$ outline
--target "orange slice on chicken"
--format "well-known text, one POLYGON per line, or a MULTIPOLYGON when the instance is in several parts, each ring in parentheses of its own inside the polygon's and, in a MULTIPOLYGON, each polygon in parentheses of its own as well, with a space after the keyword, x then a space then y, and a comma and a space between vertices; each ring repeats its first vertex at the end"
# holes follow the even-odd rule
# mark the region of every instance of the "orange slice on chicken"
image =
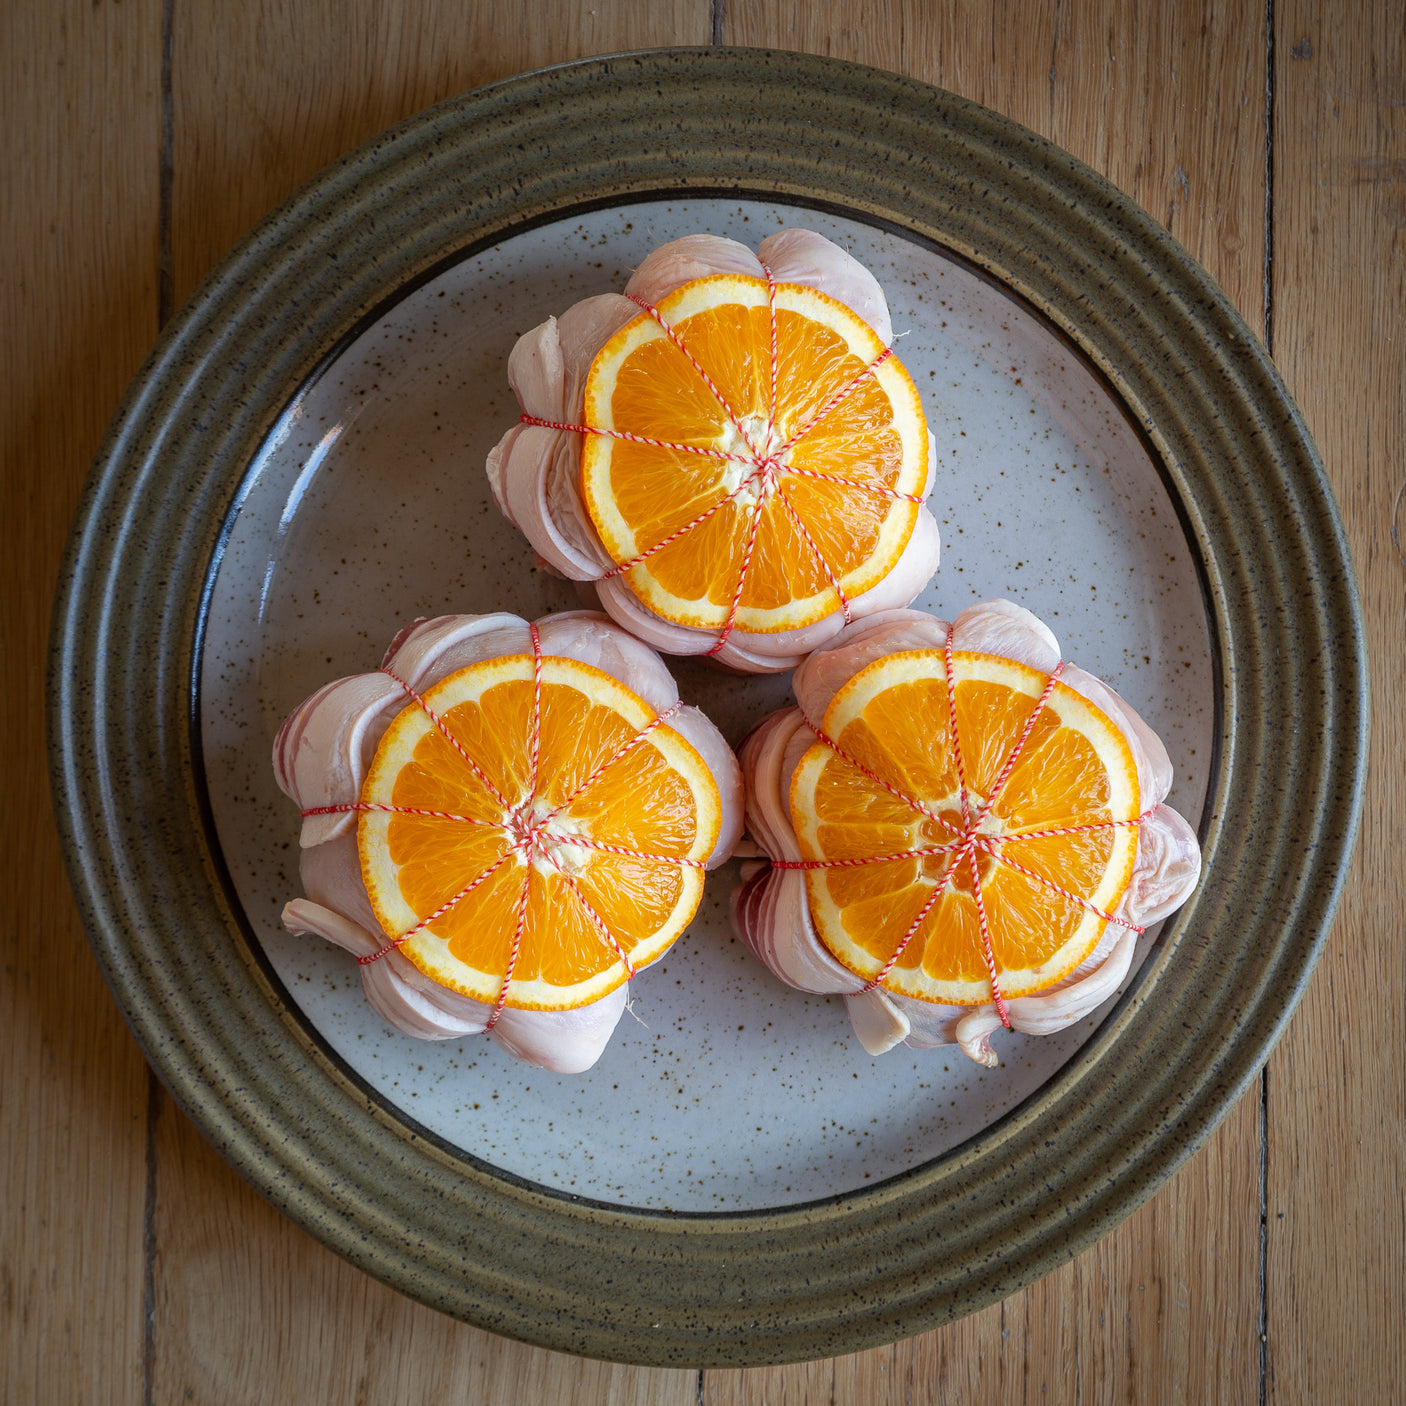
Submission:
POLYGON ((658 616, 686 626, 771 634, 815 623, 884 579, 912 536, 929 466, 926 422, 913 380, 870 327, 847 307, 815 289, 738 275, 713 275, 684 285, 620 330, 594 358, 585 389, 582 488, 587 509, 603 543, 633 592, 658 616))
POLYGON ((419 970, 443 985, 480 1001, 526 1009, 559 1010, 595 1002, 661 955, 686 928, 701 898, 704 866, 720 836, 721 804, 714 779, 699 753, 626 686, 599 669, 561 657, 516 655, 474 664, 449 676, 401 711, 383 736, 362 789, 357 832, 362 874, 373 909, 387 936, 419 970))
POLYGON ((903 994, 942 1004, 973 1005, 993 1000, 993 972, 1002 998, 1034 993, 1059 981, 1093 950, 1130 881, 1138 844, 1139 791, 1136 764, 1126 739, 1109 717, 1070 687, 1012 659, 953 650, 950 671, 943 650, 895 653, 868 666, 837 692, 793 777, 789 803, 805 864, 810 909, 819 937, 838 959, 861 977, 903 994))

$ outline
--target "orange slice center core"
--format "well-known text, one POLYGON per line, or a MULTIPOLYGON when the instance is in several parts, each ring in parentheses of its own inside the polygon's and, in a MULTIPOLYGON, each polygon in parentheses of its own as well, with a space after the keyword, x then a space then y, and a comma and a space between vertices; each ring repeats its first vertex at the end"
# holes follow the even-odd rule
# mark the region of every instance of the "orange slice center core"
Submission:
POLYGON ((720 438, 720 446, 729 456, 721 475, 721 487, 740 509, 757 509, 777 492, 779 473, 789 466, 790 445, 784 435, 763 416, 752 414, 735 421, 729 419, 724 426, 720 438))
POLYGON ((954 849, 955 866, 949 882, 950 886, 974 899, 977 889, 990 881, 998 864, 999 840, 1005 828, 998 816, 982 814, 985 803, 984 799, 968 790, 969 820, 964 821, 961 811, 955 806, 945 806, 935 812, 951 831, 951 843, 959 848, 954 849))

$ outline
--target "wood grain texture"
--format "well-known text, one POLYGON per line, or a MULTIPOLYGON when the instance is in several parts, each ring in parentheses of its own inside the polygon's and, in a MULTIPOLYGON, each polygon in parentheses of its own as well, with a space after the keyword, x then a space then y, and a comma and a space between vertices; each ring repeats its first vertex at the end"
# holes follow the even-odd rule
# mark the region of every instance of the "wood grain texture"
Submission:
MULTIPOLYGON (((392 7, 363 3, 259 4, 231 26, 228 9, 205 0, 175 0, 173 48, 174 174, 171 240, 175 295, 182 300, 254 222, 328 163, 402 118, 464 90, 525 69, 626 48, 708 42, 711 18, 707 0, 591 5, 537 0, 522 6, 427 3, 392 7)), ((413 1303, 357 1271, 266 1206, 210 1151, 200 1133, 167 1101, 158 1137, 153 1400, 230 1403, 305 1402, 471 1401, 491 1406, 540 1401, 575 1406, 607 1401, 625 1406, 693 1406, 698 1374, 612 1366, 536 1349, 468 1327, 413 1303)))
POLYGON ((1334 934, 1300 1011, 1269 1064, 1268 1229, 1269 1400, 1288 1403, 1339 1399, 1343 1382, 1363 1401, 1401 1400, 1406 1380, 1406 1190, 1406 856, 1399 836, 1406 802, 1406 548, 1406 170, 1406 18, 1399 7, 1359 3, 1327 5, 1296 0, 1278 9, 1274 163, 1273 351, 1316 438, 1344 518, 1366 606, 1373 709, 1368 796, 1358 850, 1334 934))
POLYGON ((5 267, 0 365, 0 520, 8 526, 0 563, 4 657, 17 664, 0 696, 0 745, 7 796, 0 861, 7 902, 0 946, 0 1144, 6 1151, 5 1212, 0 1227, 0 1400, 11 1403, 138 1400, 141 1383, 146 1068, 104 985, 75 912, 53 822, 44 749, 44 686, 50 605, 72 511, 109 417, 155 334, 158 227, 160 5, 134 0, 119 8, 72 2, 0 7, 0 125, 7 134, 0 232, 5 267))
POLYGON ((975 100, 1026 125, 1092 166, 1149 211, 1212 273, 1253 328, 1263 315, 1265 7, 1250 0, 1131 6, 1112 0, 964 0, 942 5, 906 0, 860 8, 841 0, 818 0, 801 10, 777 0, 728 0, 724 33, 726 43, 813 51, 898 72, 975 100))
POLYGON ((695 1406, 698 1373, 629 1367, 591 1361, 535 1348, 465 1325, 415 1303, 354 1268, 291 1224, 239 1179, 168 1099, 158 1118, 160 1185, 156 1222, 157 1288, 152 1399, 157 1403, 189 1401, 227 1406, 265 1406, 269 1403, 421 1403, 425 1406, 514 1406, 535 1401, 563 1406, 695 1406))
POLYGON ((467 5, 437 0, 391 6, 343 0, 316 0, 291 6, 264 0, 243 10, 233 25, 229 8, 215 0, 174 0, 175 173, 173 227, 175 290, 181 300, 252 224, 328 163, 414 112, 467 90, 521 71, 590 55, 644 47, 708 43, 712 19, 708 0, 620 3, 553 0, 467 5))
POLYGON ((1258 1177, 1253 1172, 1259 1140, 1258 1099, 1243 1099, 1195 1160, 1147 1205, 1073 1262, 999 1305, 890 1347, 824 1362, 703 1374, 706 1406, 810 1406, 915 1406, 919 1403, 1019 1403, 1024 1406, 1066 1403, 1255 1402, 1259 1386, 1258 1177))

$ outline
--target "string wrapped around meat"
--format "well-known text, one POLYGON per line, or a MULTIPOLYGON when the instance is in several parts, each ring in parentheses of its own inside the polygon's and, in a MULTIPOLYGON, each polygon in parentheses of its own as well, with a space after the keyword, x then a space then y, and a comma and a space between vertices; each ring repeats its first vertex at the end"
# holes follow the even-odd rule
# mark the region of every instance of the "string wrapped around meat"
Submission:
MULTIPOLYGON (((992 601, 965 609, 951 624, 912 610, 889 611, 848 628, 796 670, 793 687, 799 705, 773 714, 754 729, 739 753, 747 790, 747 831, 767 859, 747 863, 731 904, 734 926, 751 949, 779 979, 803 991, 843 995, 856 1035, 876 1055, 901 1043, 920 1048, 956 1042, 971 1058, 988 1067, 998 1062, 990 1037, 1003 1026, 1033 1034, 1050 1034, 1083 1018, 1115 992, 1129 970, 1138 933, 1182 904, 1200 876, 1200 848, 1187 822, 1164 802, 1173 777, 1166 749, 1138 715, 1106 684, 1076 666, 1062 663, 1056 637, 1033 614, 1007 601, 992 601), (927 693, 941 702, 927 723, 935 752, 956 732, 956 699, 954 661, 995 659, 984 676, 1030 673, 1047 695, 1057 687, 1090 703, 1118 733, 1130 759, 1128 817, 1052 826, 1025 836, 992 820, 983 828, 977 806, 989 804, 972 786, 971 816, 966 818, 969 775, 962 783, 962 803, 929 817, 927 798, 906 795, 902 786, 874 770, 871 811, 892 821, 916 807, 914 818, 930 835, 925 848, 861 859, 826 859, 803 846, 794 812, 795 778, 803 760, 846 745, 827 736, 824 723, 837 698, 862 676, 908 659, 927 660, 936 680, 927 693), (988 933, 983 954, 991 973, 977 984, 984 997, 959 1003, 919 998, 894 988, 903 972, 902 948, 921 928, 898 925, 889 941, 901 955, 867 975, 836 955, 813 910, 817 876, 842 865, 874 864, 896 873, 919 863, 918 854, 942 877, 931 884, 934 896, 965 886, 983 932, 992 900, 967 874, 1028 875, 1027 888, 1081 920, 1093 943, 1067 971, 1025 995, 1004 991, 988 933), (1021 857, 1043 834, 1116 833, 1130 837, 1127 874, 1111 912, 1062 889, 1021 857)), ((1041 697, 1027 707, 1026 731, 1010 733, 1004 747, 1019 751, 1047 702, 1041 697)), ((1004 757, 1007 769, 988 791, 999 791, 1011 769, 1004 749, 987 766, 991 772, 1004 757)), ((870 774, 863 762, 852 758, 860 783, 870 774)))
MULTIPOLYGON (((933 576, 940 556, 937 522, 923 502, 933 483, 935 448, 924 424, 918 430, 920 466, 902 485, 865 446, 849 461, 840 428, 830 423, 777 430, 776 356, 773 352, 769 415, 729 411, 718 445, 733 445, 737 470, 721 464, 712 494, 695 486, 679 490, 699 504, 698 515, 680 529, 703 536, 723 497, 745 505, 770 493, 787 504, 778 533, 794 538, 797 576, 811 575, 823 604, 801 624, 771 623, 760 629, 739 610, 746 571, 767 548, 768 522, 740 529, 724 566, 724 595, 740 570, 731 612, 710 624, 690 623, 642 596, 636 569, 656 552, 681 550, 663 534, 636 540, 634 556, 607 548, 582 484, 583 444, 593 434, 620 434, 588 423, 587 384, 598 355, 635 319, 655 317, 687 356, 689 343, 661 318, 659 307, 695 281, 732 277, 761 304, 769 300, 773 346, 779 317, 784 338, 786 312, 777 313, 779 289, 815 290, 861 320, 876 349, 871 368, 849 358, 862 380, 889 358, 892 328, 886 300, 874 276, 843 250, 813 231, 794 229, 773 234, 755 253, 735 241, 710 235, 690 235, 654 250, 633 275, 622 293, 588 298, 520 337, 509 359, 508 376, 524 414, 488 455, 486 471, 496 504, 530 541, 543 568, 580 584, 581 593, 648 644, 669 655, 704 655, 737 672, 778 672, 795 667, 807 654, 853 621, 911 602, 933 576), (873 529, 886 545, 875 557, 882 565, 847 588, 832 545, 804 523, 805 499, 822 487, 854 496, 852 537, 858 538, 876 512, 887 521, 873 529), (806 467, 796 446, 806 433, 816 440, 830 433, 840 466, 806 467)), ((682 459, 696 469, 700 452, 723 458, 727 449, 698 449, 695 435, 682 459)), ((699 364, 699 381, 711 387, 718 367, 699 364)), ((823 526, 837 517, 829 504, 815 510, 823 526)), ((840 403, 849 382, 835 370, 840 403)), ((882 374, 900 376, 896 362, 882 374)), ((782 345, 783 381, 789 354, 782 345)))
MULTIPOLYGON (((737 761, 713 724, 699 710, 681 705, 675 682, 658 655, 597 612, 574 611, 530 623, 510 614, 462 615, 415 621, 395 638, 378 672, 340 679, 321 688, 290 714, 278 733, 272 757, 278 785, 302 810, 301 871, 305 895, 284 907, 284 923, 293 933, 315 933, 357 956, 367 999, 388 1024, 418 1039, 457 1039, 484 1032, 517 1059, 559 1072, 580 1072, 598 1060, 626 1004, 626 978, 635 975, 625 936, 598 922, 601 885, 625 904, 641 883, 644 908, 673 881, 684 886, 651 920, 669 942, 687 920, 701 890, 701 872, 727 859, 741 830, 744 803, 737 761), (477 996, 434 978, 432 933, 474 894, 487 895, 491 879, 522 885, 505 891, 518 929, 510 961, 477 996), (541 1009, 552 998, 515 999, 526 989, 532 885, 559 888, 582 946, 599 951, 600 987, 615 983, 596 1000, 560 999, 570 1009, 541 1009), (673 784, 675 812, 691 795, 656 752, 668 734, 669 752, 703 789, 710 848, 686 812, 684 840, 656 856, 620 787, 673 784), (489 671, 475 698, 524 720, 515 744, 519 774, 530 763, 530 785, 511 795, 512 759, 470 755, 455 729, 473 738, 477 703, 440 716, 434 699, 489 671), (402 896, 367 888, 381 855, 411 866, 396 873, 428 873, 435 844, 465 869, 448 884, 449 901, 431 899, 398 927, 390 919, 402 896), (421 786, 442 800, 407 804, 373 785, 389 732, 413 725, 426 735, 406 754, 421 786), (604 717, 616 732, 594 740, 573 730, 572 718, 591 717, 582 687, 618 704, 633 721, 604 717), (542 732, 552 706, 565 721, 555 745, 542 732), (373 826, 400 818, 404 827, 378 842, 373 826), (569 776, 553 793, 548 761, 569 776), (595 745, 601 761, 589 768, 588 745, 595 745), (406 942, 423 938, 428 956, 406 942), (647 752, 654 771, 640 770, 647 752)), ((447 942, 444 968, 473 975, 447 942)))

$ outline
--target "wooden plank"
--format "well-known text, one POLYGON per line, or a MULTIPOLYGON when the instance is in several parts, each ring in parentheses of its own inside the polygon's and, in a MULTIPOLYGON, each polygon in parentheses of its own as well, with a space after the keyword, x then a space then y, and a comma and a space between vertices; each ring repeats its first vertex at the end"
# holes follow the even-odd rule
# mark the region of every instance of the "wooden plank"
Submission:
MULTIPOLYGON (((0 1232, 0 1400, 141 1400, 144 1066, 98 979, 72 911, 51 827, 28 822, 48 810, 39 721, 49 588, 81 478, 122 387, 156 334, 160 15, 155 3, 0 7, 10 198, 0 206, 7 253, 3 505, 25 528, 4 558, 4 643, 27 664, 0 706, 8 778, 19 793, 4 853, 16 904, 0 963, 0 1129, 9 1153, 9 1213, 0 1232)), ((1283 2, 1277 8, 1275 350, 1325 454, 1361 570, 1376 683, 1372 796, 1338 932, 1269 1075, 1269 1387, 1272 1400, 1393 1399, 1402 1378, 1403 1009, 1400 851, 1389 828, 1403 794, 1402 514, 1390 468, 1406 427, 1402 411, 1402 36, 1387 7, 1283 2), (1378 992, 1371 1025, 1352 1016, 1364 990, 1378 992)), ((909 72, 991 103, 1091 161, 1168 223, 1257 323, 1263 163, 1252 140, 1260 120, 1261 15, 1163 6, 1150 15, 1094 0, 933 7, 897 0, 795 13, 729 0, 727 39, 830 51, 909 72)), ((1256 1346, 1249 1303, 1256 1109, 1248 1099, 1190 1167, 1114 1236, 1025 1294, 910 1344, 772 1373, 706 1374, 709 1400, 1244 1399, 1253 1395, 1256 1346), (1197 1376, 1185 1364, 1203 1343, 1213 1359, 1197 1376)), ((393 25, 360 4, 215 17, 175 0, 180 58, 177 293, 183 295, 244 228, 327 159, 425 102, 538 61, 647 43, 706 40, 706 5, 665 13, 539 3, 507 20, 404 5, 393 25)), ((160 1364, 151 1400, 182 1399, 184 1382, 231 1381, 263 1401, 307 1383, 366 1383, 368 1399, 398 1399, 406 1381, 467 1399, 506 1381, 525 1400, 691 1401, 691 1373, 660 1378, 528 1350, 427 1316, 431 1330, 398 1316, 408 1306, 309 1242, 244 1188, 168 1105, 160 1118, 160 1364), (232 1370, 216 1324, 232 1303, 273 1301, 238 1324, 268 1356, 232 1370), (368 1343, 388 1360, 357 1375, 319 1367, 368 1343), (453 1374, 401 1360, 446 1351, 453 1374), (198 1305, 178 1303, 178 1284, 205 1284, 198 1305), (291 1303, 313 1284, 317 1321, 291 1303)))
MULTIPOLYGON (((1159 218, 1214 276, 1253 328, 1262 327, 1265 182, 1263 72, 1266 38, 1262 5, 1127 7, 1103 0, 1074 5, 992 0, 938 7, 911 0, 860 13, 838 0, 797 9, 767 0, 726 10, 725 42, 817 51, 907 74, 977 100, 1020 121, 1089 163, 1159 218)), ((1260 1110, 1253 1094, 1234 1109, 1207 1146, 1154 1200, 1069 1266, 994 1309, 881 1352, 807 1366, 704 1375, 708 1406, 812 1399, 883 1404, 916 1401, 1255 1400, 1258 1390, 1260 1110)))
POLYGON ((157 1225, 158 1260, 154 1400, 210 1402, 228 1406, 262 1406, 269 1402, 472 1402, 476 1406, 515 1406, 527 1402, 588 1406, 605 1401, 624 1406, 695 1406, 697 1372, 636 1368, 591 1361, 534 1348, 464 1325, 411 1301, 354 1268, 292 1225, 236 1176, 169 1100, 159 1117, 158 1151, 161 1173, 157 1225))
POLYGON ((1364 1, 1332 6, 1291 0, 1277 8, 1274 167, 1273 349, 1318 445, 1343 514, 1365 607, 1373 708, 1368 795, 1358 849, 1335 931, 1298 1015, 1271 1061, 1268 1084, 1268 1309, 1269 1399, 1284 1402, 1342 1400, 1347 1384, 1358 1401, 1400 1400, 1406 1375, 1406 1306, 1401 1285, 1406 1274, 1406 947, 1406 868, 1399 833, 1406 796, 1406 555, 1403 448, 1406 437, 1406 32, 1400 8, 1364 1))
POLYGON ((77 495, 118 399, 155 335, 158 228, 160 7, 146 0, 115 7, 65 0, 0 6, 0 125, 7 134, 0 239, 7 263, 0 291, 6 335, 0 345, 0 519, 10 526, 0 564, 4 657, 16 664, 0 700, 0 745, 7 791, 1 882, 9 900, 0 941, 0 1141, 6 1153, 6 1214, 0 1227, 0 1399, 16 1402, 105 1402, 140 1399, 147 1070, 99 974, 74 908, 53 823, 44 746, 44 673, 52 592, 77 495))
POLYGON ((1051 1406, 1080 1402, 1253 1402, 1258 1395, 1258 1270, 1244 1241, 1256 1239, 1259 1215, 1258 1179, 1245 1174, 1246 1148, 1258 1146, 1258 1100, 1247 1097, 1197 1157, 1144 1208, 1076 1260, 1001 1304, 894 1346, 832 1360, 782 1367, 704 1373, 706 1406, 806 1406, 819 1400, 834 1406, 914 1406, 918 1403, 1002 1403, 1006 1406, 1051 1406))
POLYGON ((253 223, 329 162, 416 111, 469 89, 525 70, 593 54, 672 44, 707 44, 712 18, 708 0, 666 0, 662 3, 586 3, 582 0, 531 0, 522 4, 457 4, 450 0, 424 0, 397 6, 318 0, 287 7, 270 1, 234 11, 214 0, 178 0, 175 25, 176 155, 174 209, 176 293, 182 299, 253 223))
POLYGON ((1249 1, 1132 7, 1110 0, 1068 4, 1052 0, 967 0, 944 6, 901 0, 860 13, 842 0, 821 0, 802 8, 770 0, 726 7, 725 43, 819 52, 905 74, 975 100, 1032 128, 1098 170, 1162 222, 1215 277, 1253 328, 1262 316, 1264 177, 1263 101, 1265 34, 1263 6, 1249 1))
MULTIPOLYGON (((465 6, 442 0, 388 7, 351 0, 232 8, 205 0, 177 0, 174 52, 175 146, 173 257, 175 296, 183 298, 251 224, 332 159, 415 111, 471 87, 531 67, 595 53, 656 45, 709 42, 711 16, 708 0, 586 5, 574 0, 536 0, 524 5, 465 6)), ((619 1403, 623 1406, 693 1406, 698 1374, 621 1367, 550 1353, 473 1329, 414 1304, 353 1269, 272 1211, 213 1155, 199 1133, 168 1102, 159 1122, 154 1400, 241 1402, 471 1400, 477 1403, 619 1403)))

